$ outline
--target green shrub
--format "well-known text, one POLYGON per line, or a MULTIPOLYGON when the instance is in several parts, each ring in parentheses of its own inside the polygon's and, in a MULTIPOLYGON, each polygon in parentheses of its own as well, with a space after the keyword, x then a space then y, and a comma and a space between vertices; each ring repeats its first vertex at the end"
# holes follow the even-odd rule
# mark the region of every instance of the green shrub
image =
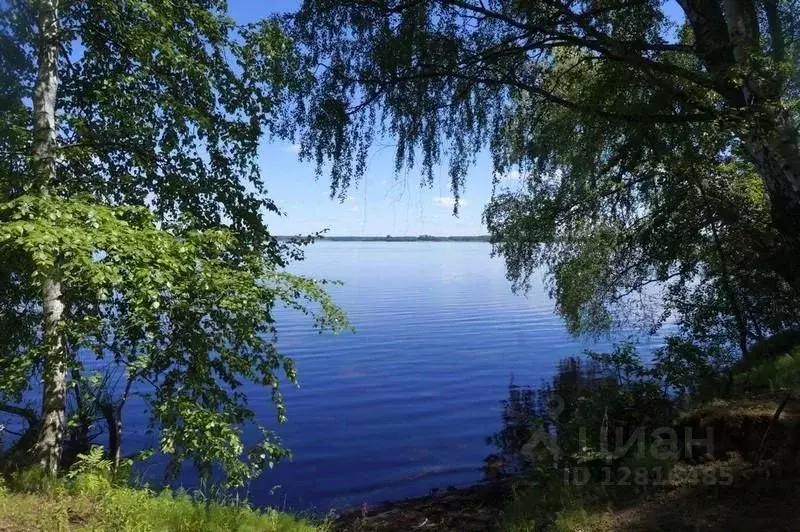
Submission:
POLYGON ((792 389, 800 386, 800 331, 791 330, 779 333, 753 347, 747 359, 737 367, 734 376, 734 384, 737 391, 762 389, 770 391, 787 388, 792 389))
POLYGON ((736 360, 727 349, 717 345, 699 345, 693 339, 680 336, 670 336, 664 339, 664 345, 654 353, 651 375, 667 390, 677 403, 687 406, 702 403, 724 394, 729 378, 729 370, 736 360))
POLYGON ((751 364, 757 364, 766 360, 773 359, 796 349, 800 344, 800 330, 789 330, 779 332, 768 338, 759 342, 750 349, 747 359, 751 364))

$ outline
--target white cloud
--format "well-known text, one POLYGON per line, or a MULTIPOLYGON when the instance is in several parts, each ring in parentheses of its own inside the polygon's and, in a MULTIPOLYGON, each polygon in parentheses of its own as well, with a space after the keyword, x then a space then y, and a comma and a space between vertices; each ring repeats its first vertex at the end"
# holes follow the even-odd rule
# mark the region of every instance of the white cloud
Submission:
POLYGON ((495 173, 495 177, 501 181, 518 181, 523 179, 523 176, 519 170, 515 169, 503 174, 499 174, 495 173))
POLYGON ((349 211, 354 213, 359 212, 360 209, 358 205, 353 205, 349 210, 349 211))
POLYGON ((300 144, 289 144, 284 146, 284 151, 291 153, 295 155, 299 155, 301 147, 300 144))
MULTIPOLYGON (((441 206, 446 207, 452 208, 455 204, 455 198, 451 196, 438 196, 433 198, 433 201, 441 206)), ((459 206, 462 207, 466 206, 468 202, 463 199, 459 199, 459 206)))

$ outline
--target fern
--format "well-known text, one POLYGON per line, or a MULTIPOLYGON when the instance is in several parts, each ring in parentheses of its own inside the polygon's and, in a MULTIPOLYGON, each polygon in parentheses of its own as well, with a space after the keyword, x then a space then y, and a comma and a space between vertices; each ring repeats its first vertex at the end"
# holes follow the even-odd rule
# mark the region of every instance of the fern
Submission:
POLYGON ((87 454, 78 454, 77 459, 66 475, 70 479, 74 479, 80 475, 91 474, 102 476, 109 478, 112 476, 113 468, 113 463, 105 458, 103 446, 92 446, 87 454))

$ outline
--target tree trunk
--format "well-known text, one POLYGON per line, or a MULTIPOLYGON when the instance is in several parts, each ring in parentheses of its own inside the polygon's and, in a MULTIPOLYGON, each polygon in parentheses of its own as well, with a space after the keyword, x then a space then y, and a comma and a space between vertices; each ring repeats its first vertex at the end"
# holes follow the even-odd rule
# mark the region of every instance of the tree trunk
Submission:
MULTIPOLYGON (((796 289, 800 291, 800 141, 797 124, 783 102, 781 91, 786 81, 783 74, 772 72, 765 78, 750 59, 752 54, 762 46, 758 16, 759 6, 755 0, 678 0, 686 15, 695 35, 698 56, 709 73, 719 80, 720 93, 741 122, 736 132, 743 142, 744 149, 762 178, 769 198, 773 225, 782 236, 784 264, 779 274, 796 289), (743 80, 736 90, 730 91, 731 68, 756 69, 754 76, 743 80)), ((776 4, 773 0, 764 3, 772 57, 780 61, 785 57, 785 38, 776 4)))
POLYGON ((44 362, 44 384, 42 410, 42 419, 38 439, 34 449, 40 464, 45 470, 54 475, 57 473, 66 423, 66 362, 64 342, 59 328, 64 310, 64 305, 61 299, 61 283, 51 277, 45 281, 43 289, 44 339, 47 351, 44 362))
POLYGON ((32 166, 34 183, 42 193, 46 193, 56 178, 55 154, 56 142, 56 115, 55 110, 58 79, 57 74, 57 63, 58 43, 57 0, 41 0, 37 3, 39 32, 38 47, 38 70, 33 101, 34 124, 32 150, 32 166))
POLYGON ((115 470, 119 466, 121 455, 122 421, 122 411, 123 403, 117 406, 114 405, 110 402, 100 404, 99 407, 105 419, 109 433, 108 450, 108 457, 114 465, 115 470))
MULTIPOLYGON (((53 474, 57 473, 65 425, 66 395, 66 357, 64 340, 60 330, 64 309, 62 298, 62 287, 56 267, 44 281, 42 286, 43 340, 46 350, 44 356, 42 422, 34 451, 43 468, 53 474)), ((39 0, 36 4, 38 15, 38 71, 33 100, 34 127, 33 132, 32 157, 33 183, 40 193, 47 194, 56 178, 56 114, 58 34, 58 0, 39 0)))
POLYGON ((782 275, 796 288, 800 289, 800 138, 797 126, 785 110, 764 118, 752 134, 745 138, 744 147, 763 180, 770 201, 771 215, 774 226, 782 236, 786 246, 785 254, 788 270, 782 275))
POLYGON ((768 192, 773 202, 773 209, 780 208, 783 213, 778 216, 780 223, 776 223, 779 229, 787 224, 796 229, 800 223, 800 136, 797 126, 785 110, 765 119, 756 132, 747 139, 745 147, 763 178, 768 192))
POLYGON ((110 458, 112 461, 115 470, 119 467, 121 456, 121 448, 122 426, 121 411, 118 411, 113 426, 110 430, 109 444, 110 448, 110 458))

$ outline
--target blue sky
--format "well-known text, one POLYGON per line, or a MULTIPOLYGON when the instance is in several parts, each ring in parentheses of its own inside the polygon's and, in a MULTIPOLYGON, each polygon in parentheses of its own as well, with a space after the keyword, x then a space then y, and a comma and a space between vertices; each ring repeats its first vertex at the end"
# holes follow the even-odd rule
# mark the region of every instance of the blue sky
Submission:
MULTIPOLYGON (((273 234, 286 235, 307 234, 328 228, 330 235, 389 235, 399 236, 425 234, 438 235, 475 235, 487 233, 480 217, 492 191, 492 171, 489 157, 482 153, 467 179, 458 218, 452 214, 453 201, 446 167, 439 168, 433 186, 420 186, 420 173, 416 170, 396 176, 394 170, 394 152, 391 146, 377 147, 373 150, 364 179, 350 189, 348 198, 343 202, 330 198, 329 183, 324 177, 316 181, 312 164, 298 162, 297 147, 290 144, 264 142, 260 152, 260 160, 269 195, 284 212, 284 216, 272 216, 267 220, 273 234)), ((301 0, 270 0, 263 2, 248 0, 229 0, 230 14, 241 23, 252 21, 276 12, 292 11, 298 8, 301 0)), ((512 174, 501 186, 518 187, 518 182, 512 174)), ((666 8, 677 16, 677 6, 670 0, 666 8)))
MULTIPOLYGON (((329 182, 325 178, 315 179, 313 164, 298 162, 296 146, 286 143, 271 143, 265 140, 260 151, 260 161, 269 195, 285 213, 285 216, 270 216, 267 220, 274 235, 305 234, 328 228, 330 235, 393 235, 398 236, 423 234, 442 235, 475 235, 487 233, 481 222, 481 214, 491 195, 491 166, 487 156, 481 156, 467 181, 458 218, 452 215, 452 200, 446 166, 438 169, 438 176, 433 187, 420 187, 420 174, 416 169, 407 174, 395 175, 393 147, 376 147, 369 160, 369 164, 364 180, 350 189, 348 198, 343 202, 330 198, 329 182)), ((251 0, 229 0, 230 14, 238 21, 243 23, 264 17, 272 13, 296 10, 300 4, 300 0, 269 0, 265 2, 255 2, 251 0)))
POLYGON ((481 222, 481 213, 491 194, 491 169, 485 157, 472 171, 462 198, 458 218, 452 215, 453 203, 446 168, 439 168, 439 176, 433 186, 420 186, 419 173, 415 170, 405 174, 395 175, 392 148, 378 150, 370 158, 366 175, 357 186, 352 186, 344 202, 330 198, 329 182, 323 177, 315 181, 313 164, 298 162, 295 147, 287 144, 272 144, 263 146, 261 153, 262 167, 270 196, 287 215, 268 220, 274 234, 308 233, 328 227, 331 235, 414 235, 421 234, 444 235, 473 235, 486 233, 481 222))

